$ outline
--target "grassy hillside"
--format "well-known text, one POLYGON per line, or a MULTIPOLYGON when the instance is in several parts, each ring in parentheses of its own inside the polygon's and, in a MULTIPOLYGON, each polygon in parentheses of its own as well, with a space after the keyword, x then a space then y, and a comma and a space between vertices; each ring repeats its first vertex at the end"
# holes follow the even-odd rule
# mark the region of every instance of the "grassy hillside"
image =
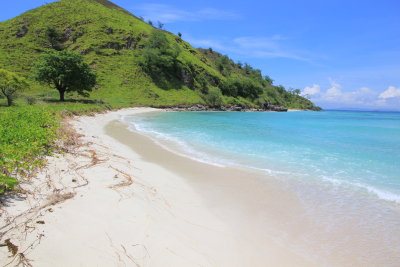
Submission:
POLYGON ((258 107, 267 105, 280 105, 291 108, 318 109, 311 102, 297 95, 297 91, 289 92, 280 86, 274 86, 268 76, 262 77, 261 72, 249 66, 236 63, 227 57, 208 49, 196 49, 177 36, 149 25, 125 10, 106 0, 62 0, 29 11, 11 20, 0 22, 0 69, 14 72, 27 79, 29 86, 15 102, 17 107, 3 107, 6 101, 0 98, 0 194, 13 188, 20 180, 33 174, 34 170, 44 165, 45 157, 58 150, 65 136, 59 123, 62 117, 69 114, 82 114, 90 112, 97 112, 113 107, 136 106, 140 105, 153 106, 186 106, 200 103, 214 106, 225 105, 239 105, 251 107, 258 107), (70 93, 67 97, 70 103, 58 103, 58 91, 46 85, 40 84, 34 81, 33 71, 35 63, 41 55, 53 50, 69 50, 83 55, 85 62, 94 69, 98 77, 96 87, 87 100, 70 93))
MULTIPOLYGON (((300 108, 315 109, 314 105, 308 100, 287 92, 281 87, 276 87, 262 78, 260 72, 248 67, 241 67, 230 60, 228 66, 224 63, 225 57, 209 50, 196 49, 176 35, 154 28, 120 7, 106 0, 62 0, 29 11, 13 19, 0 23, 0 66, 5 69, 16 72, 30 80, 31 88, 24 93, 41 100, 49 101, 57 99, 57 91, 32 80, 32 67, 39 56, 50 49, 67 49, 83 54, 86 62, 95 69, 98 76, 98 84, 88 100, 102 102, 114 107, 137 105, 163 106, 168 105, 190 105, 196 103, 204 103, 209 101, 209 92, 215 92, 217 87, 223 94, 219 104, 229 105, 236 104, 251 106, 258 106, 268 102, 275 105, 281 105, 291 108, 300 108), (152 68, 143 65, 149 55, 155 51, 151 49, 152 38, 160 33, 165 37, 169 49, 175 51, 174 64, 173 69, 161 69, 161 75, 151 73, 152 68), (49 27, 58 33, 57 45, 49 41, 48 33, 49 27), (230 86, 236 86, 240 92, 248 90, 256 90, 256 95, 243 93, 235 94, 230 91, 230 86), (235 81, 245 79, 247 84, 235 81)), ((67 96, 76 100, 76 94, 67 96)))

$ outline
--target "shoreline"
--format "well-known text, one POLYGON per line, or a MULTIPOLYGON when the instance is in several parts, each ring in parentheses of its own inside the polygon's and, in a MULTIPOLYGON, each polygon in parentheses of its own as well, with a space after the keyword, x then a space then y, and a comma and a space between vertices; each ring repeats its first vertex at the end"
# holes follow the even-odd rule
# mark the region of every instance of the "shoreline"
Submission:
MULTIPOLYGON (((395 242, 391 247, 386 243, 397 236, 398 229, 391 233, 390 239, 380 238, 379 224, 369 225, 360 223, 367 214, 359 214, 359 207, 331 206, 325 201, 315 203, 314 188, 309 184, 303 184, 309 194, 298 194, 293 183, 251 170, 232 167, 221 167, 200 162, 166 149, 149 136, 130 130, 128 125, 120 121, 121 116, 166 111, 152 108, 129 108, 97 115, 75 117, 70 123, 81 143, 68 153, 48 158, 48 165, 36 177, 22 183, 24 191, 8 201, 1 209, 0 236, 2 242, 8 239, 18 250, 12 258, 7 246, 0 246, 0 265, 21 263, 43 266, 198 266, 266 266, 338 266, 394 266, 398 256, 395 242), (336 224, 330 224, 330 220, 337 220, 336 224)), ((365 199, 360 205, 365 208, 382 209, 376 202, 365 199)), ((336 194, 335 190, 322 185, 320 194, 336 194)), ((340 195, 344 204, 355 200, 350 196, 340 195)), ((388 225, 394 226, 398 217, 389 217, 388 225)))
MULTIPOLYGON (((268 185, 256 177, 249 181, 249 173, 229 168, 221 168, 181 157, 158 146, 147 137, 130 132, 127 126, 115 121, 122 115, 145 112, 160 111, 152 108, 132 108, 89 117, 77 117, 71 123, 81 137, 83 144, 74 153, 49 158, 47 167, 32 182, 24 184, 24 188, 36 193, 13 200, 4 208, 9 218, 15 217, 14 223, 6 225, 2 220, 1 230, 4 234, 3 239, 9 239, 18 249, 18 253, 11 258, 6 246, 0 248, 0 264, 23 262, 43 266, 68 266, 85 265, 114 266, 121 265, 152 266, 247 266, 265 266, 265 261, 274 266, 314 266, 303 257, 263 233, 264 223, 258 218, 260 210, 271 204, 273 199, 280 199, 281 203, 294 203, 291 197, 274 191, 275 186, 273 181, 268 185), (130 140, 135 143, 126 144, 130 140)), ((287 208, 287 215, 295 208, 291 204, 287 208)), ((276 215, 280 216, 280 211, 276 210, 276 215)))

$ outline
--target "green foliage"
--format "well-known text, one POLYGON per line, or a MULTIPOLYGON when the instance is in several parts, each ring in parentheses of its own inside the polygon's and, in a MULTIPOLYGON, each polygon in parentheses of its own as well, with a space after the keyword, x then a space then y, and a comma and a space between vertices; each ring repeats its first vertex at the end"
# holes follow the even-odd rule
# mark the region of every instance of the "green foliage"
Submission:
POLYGON ((6 191, 13 190, 15 185, 19 184, 18 183, 18 181, 14 178, 5 176, 0 174, 0 195, 5 193, 6 191))
POLYGON ((270 76, 266 75, 265 75, 264 79, 269 85, 273 85, 273 81, 274 82, 270 76))
POLYGON ((232 72, 232 68, 233 62, 226 56, 221 56, 223 57, 219 57, 215 60, 215 64, 218 70, 221 74, 225 76, 229 76, 232 72))
POLYGON ((287 91, 283 86, 273 86, 273 80, 267 75, 263 77, 261 71, 241 62, 235 63, 226 56, 223 55, 210 49, 197 49, 212 62, 215 68, 219 71, 221 75, 227 78, 222 79, 218 86, 225 97, 228 104, 250 106, 254 105, 260 107, 267 103, 274 105, 283 106, 287 108, 321 110, 312 103, 312 102, 300 95, 300 91, 298 90, 287 91))
POLYGON ((36 168, 42 166, 43 162, 43 158, 51 152, 53 147, 53 143, 57 136, 56 132, 58 124, 54 115, 44 109, 32 107, 15 107, 7 109, 0 109, 0 193, 12 188, 17 182, 16 177, 27 175, 36 168))
POLYGON ((87 64, 83 62, 83 59, 81 55, 70 51, 52 51, 47 54, 44 54, 37 63, 35 67, 35 79, 40 82, 44 82, 52 85, 59 91, 60 97, 60 101, 65 101, 64 96, 64 92, 76 92, 80 95, 84 96, 88 96, 87 92, 91 91, 96 82, 96 76, 87 64))
POLYGON ((243 78, 231 77, 233 78, 229 78, 221 84, 221 90, 224 95, 226 95, 236 97, 240 96, 241 97, 246 98, 255 99, 263 92, 263 88, 260 84, 253 80, 249 78, 243 78))
POLYGON ((223 96, 219 88, 215 87, 211 87, 213 88, 210 88, 208 93, 205 97, 205 100, 207 104, 213 107, 220 107, 223 103, 223 96))
POLYGON ((62 50, 63 48, 62 44, 62 40, 64 37, 63 35, 57 28, 52 25, 47 27, 45 31, 45 36, 51 48, 57 50, 62 50))
POLYGON ((22 91, 28 87, 28 84, 24 78, 12 72, 2 69, 0 69, 0 92, 7 98, 8 106, 12 106, 14 98, 18 92, 22 91))
POLYGON ((180 51, 179 47, 176 45, 171 45, 169 42, 165 33, 161 31, 154 29, 149 39, 145 44, 139 63, 143 70, 147 73, 156 81, 176 79, 180 79, 180 62, 178 58, 180 51))
POLYGON ((102 111, 105 107, 94 105, 77 104, 64 104, 40 106, 29 106, 5 108, 0 108, 0 194, 12 189, 18 182, 17 178, 29 176, 36 169, 45 165, 45 157, 52 154, 56 148, 56 140, 62 138, 59 134, 58 130, 60 127, 59 121, 63 116, 84 114, 102 111))

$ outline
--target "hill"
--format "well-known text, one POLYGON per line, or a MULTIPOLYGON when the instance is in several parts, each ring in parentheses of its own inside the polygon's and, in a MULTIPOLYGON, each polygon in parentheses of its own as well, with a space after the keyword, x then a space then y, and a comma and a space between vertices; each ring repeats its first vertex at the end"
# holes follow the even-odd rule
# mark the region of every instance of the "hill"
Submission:
MULTIPOLYGON (((312 102, 298 95, 298 91, 289 92, 281 86, 275 86, 268 76, 262 77, 261 72, 249 66, 234 62, 229 58, 209 49, 196 49, 180 37, 164 30, 157 29, 124 9, 106 0, 62 0, 29 11, 15 18, 0 23, 0 67, 16 72, 30 80, 31 88, 26 94, 41 100, 50 101, 57 99, 57 92, 47 86, 34 82, 31 74, 35 62, 40 55, 51 49, 61 50, 67 49, 84 55, 85 60, 98 74, 98 84, 90 96, 89 101, 106 103, 113 107, 138 105, 161 106, 191 105, 196 103, 214 105, 238 105, 252 107, 279 105, 289 108, 318 109, 312 102)), ((69 95, 69 99, 76 99, 77 95, 69 95)))

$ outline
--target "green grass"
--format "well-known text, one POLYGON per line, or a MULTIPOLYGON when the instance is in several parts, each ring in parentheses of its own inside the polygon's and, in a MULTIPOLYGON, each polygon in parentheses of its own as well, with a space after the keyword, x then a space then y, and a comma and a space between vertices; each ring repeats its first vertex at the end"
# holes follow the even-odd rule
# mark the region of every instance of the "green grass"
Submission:
MULTIPOLYGON (((85 53, 85 61, 95 69, 98 75, 98 89, 91 94, 90 99, 105 102, 114 107, 132 105, 147 105, 156 106, 203 103, 201 94, 184 86, 168 91, 159 88, 152 80, 137 64, 137 60, 141 52, 139 47, 143 45, 150 35, 154 28, 138 19, 134 16, 117 8, 106 1, 82 0, 63 0, 27 12, 13 19, 0 23, 0 66, 31 79, 32 67, 37 59, 49 46, 45 38, 45 28, 51 24, 61 31, 71 30, 71 35, 76 34, 81 35, 74 43, 71 37, 62 44, 69 50, 85 53), (124 39, 130 36, 137 38, 135 45, 136 49, 122 49, 118 50, 105 48, 109 43, 116 43, 123 47, 128 42, 124 39), (14 36, 23 25, 28 26, 28 33, 24 36, 19 38, 14 36), (113 29, 113 34, 106 34, 109 28, 113 29)), ((193 55, 189 50, 196 50, 185 42, 178 42, 175 35, 167 33, 169 42, 178 44, 182 51, 180 58, 183 62, 193 65, 197 69, 206 70, 215 75, 219 75, 213 68, 201 61, 202 55, 193 55)), ((30 79, 31 89, 25 94, 42 99, 55 98, 57 94, 50 87, 39 84, 30 79)))
POLYGON ((71 103, 67 104, 53 104, 29 106, 9 107, 0 107, 0 194, 12 189, 18 182, 19 178, 27 177, 36 169, 45 165, 45 157, 51 155, 56 149, 56 140, 62 138, 59 134, 60 122, 63 117, 67 115, 77 115, 103 111, 106 107, 92 104, 71 103))

